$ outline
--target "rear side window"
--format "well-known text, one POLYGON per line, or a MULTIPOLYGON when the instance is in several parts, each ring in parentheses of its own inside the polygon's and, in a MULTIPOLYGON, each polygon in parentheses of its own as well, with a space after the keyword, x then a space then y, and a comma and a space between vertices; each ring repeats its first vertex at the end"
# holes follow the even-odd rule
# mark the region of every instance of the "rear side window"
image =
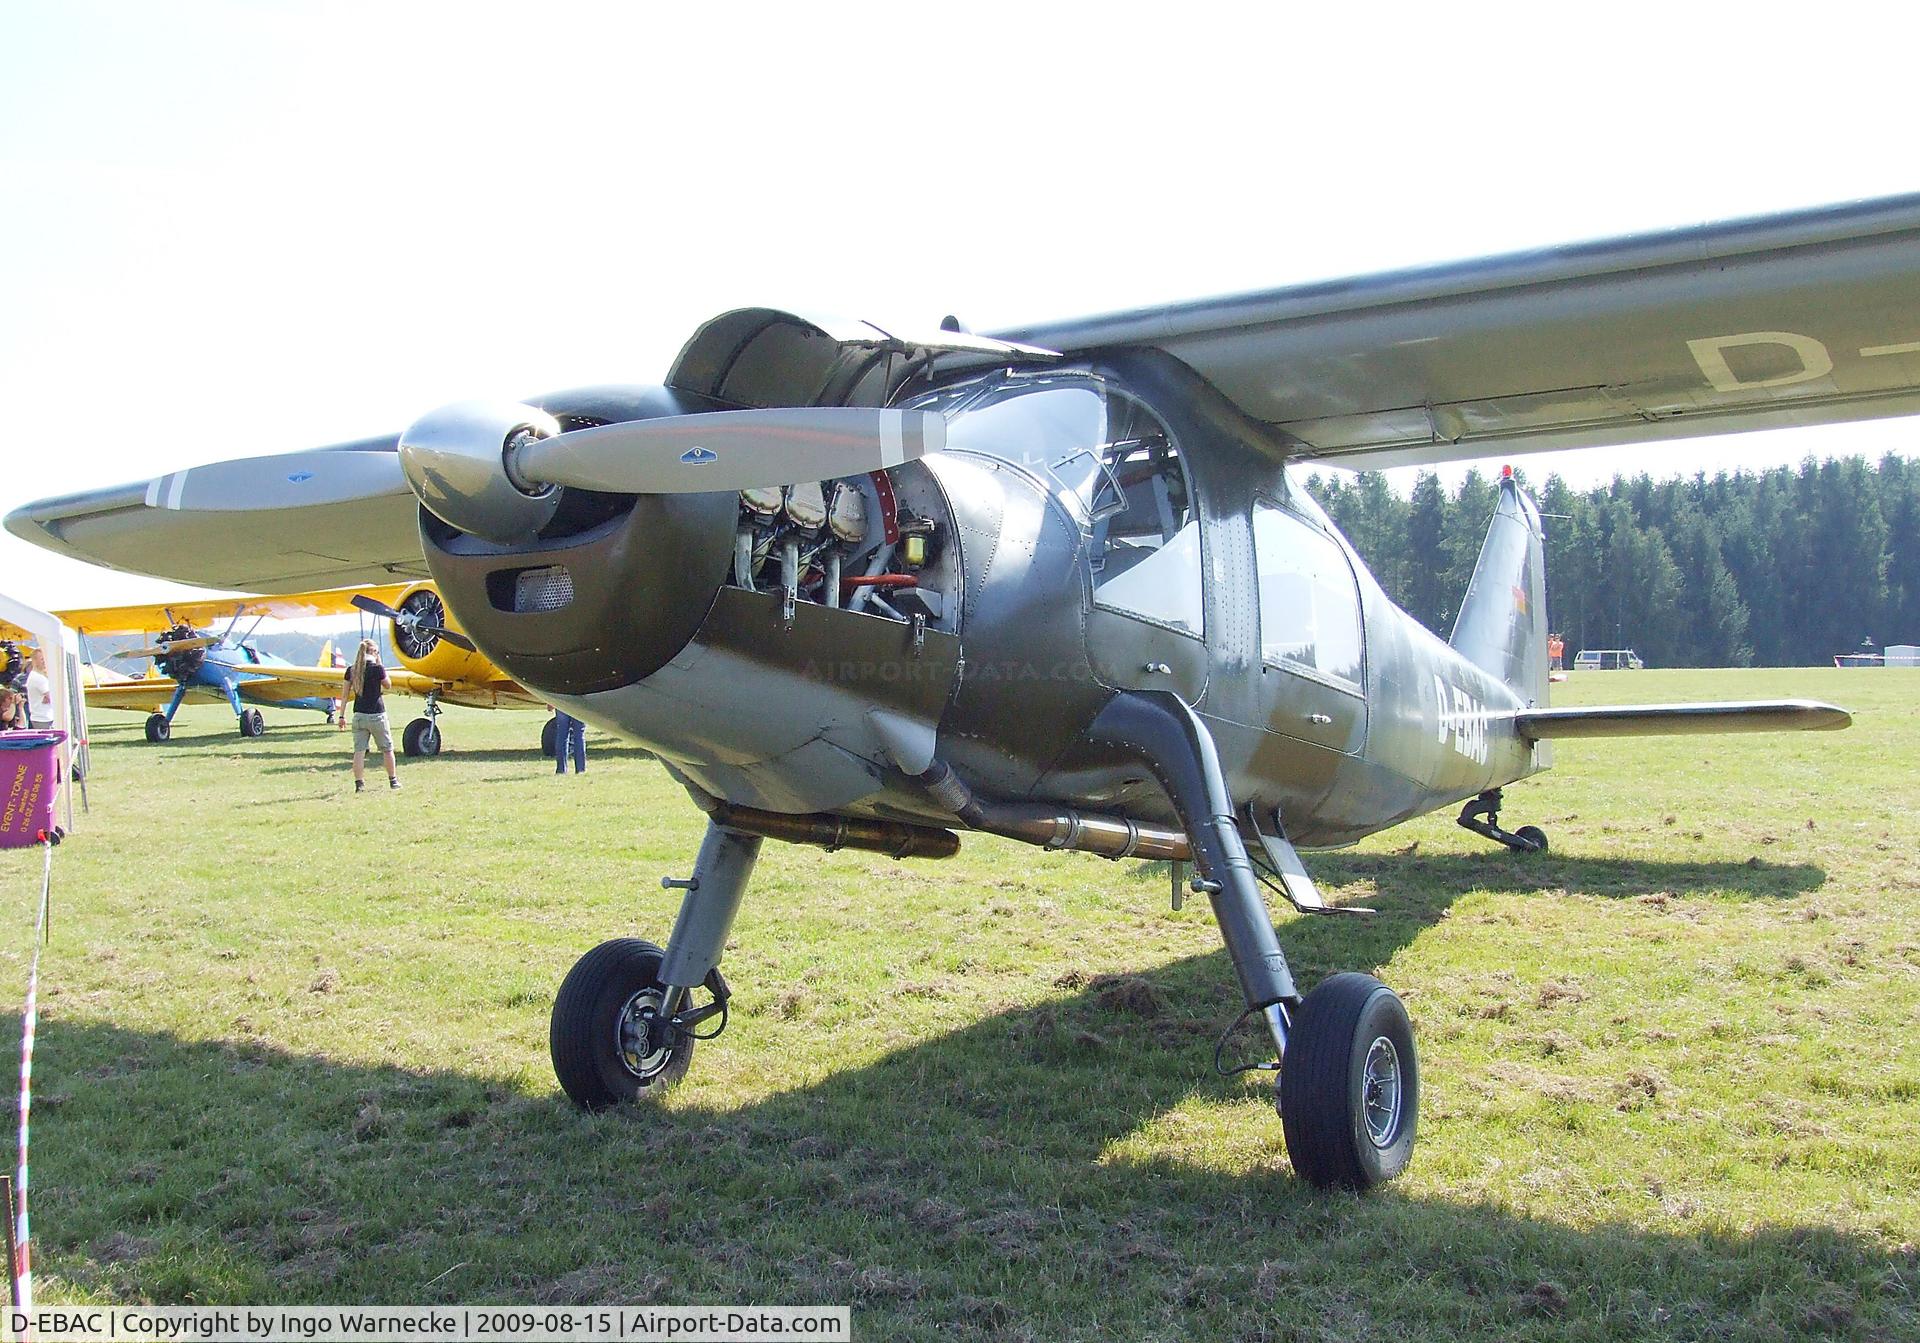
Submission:
POLYGON ((1258 577, 1262 655, 1265 662, 1306 669, 1359 688, 1363 673, 1363 645, 1359 591, 1346 555, 1328 535, 1285 510, 1259 501, 1253 515, 1258 577))

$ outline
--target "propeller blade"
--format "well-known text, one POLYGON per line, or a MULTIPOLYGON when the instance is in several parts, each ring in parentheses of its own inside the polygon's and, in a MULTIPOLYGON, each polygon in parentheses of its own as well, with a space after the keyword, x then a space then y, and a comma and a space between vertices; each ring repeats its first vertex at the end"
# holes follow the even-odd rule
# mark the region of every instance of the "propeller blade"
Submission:
POLYGON ((164 657, 171 654, 216 646, 221 640, 211 637, 195 637, 171 641, 163 642, 155 646, 126 650, 114 655, 129 658, 143 657, 148 658, 164 657))
POLYGON ((719 412, 621 422, 521 442, 510 451, 508 472, 521 480, 617 493, 695 493, 810 482, 886 469, 940 450, 945 444, 945 419, 937 413, 866 408, 810 407, 719 412))
POLYGON ((356 594, 350 599, 350 604, 360 610, 390 619, 402 619, 402 613, 388 605, 363 594, 356 594))
POLYGON ((477 652, 477 646, 469 639, 463 635, 446 627, 422 624, 419 628, 434 634, 444 641, 467 652, 477 652))

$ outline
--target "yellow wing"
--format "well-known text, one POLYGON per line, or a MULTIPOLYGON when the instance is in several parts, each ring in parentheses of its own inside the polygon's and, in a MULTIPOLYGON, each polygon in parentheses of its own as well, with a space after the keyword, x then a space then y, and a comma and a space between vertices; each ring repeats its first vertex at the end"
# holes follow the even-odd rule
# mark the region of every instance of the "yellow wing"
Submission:
POLYGON ((95 635, 158 632, 182 623, 200 627, 232 619, 265 616, 282 620, 357 614, 350 600, 357 595, 367 595, 390 605, 398 601, 409 589, 410 584, 338 589, 277 596, 253 597, 246 596, 162 604, 91 608, 54 613, 66 624, 82 632, 95 635))
MULTIPOLYGON (((387 667, 388 689, 399 694, 421 697, 438 690, 442 702, 480 708, 545 708, 545 703, 510 678, 498 677, 483 682, 438 680, 403 668, 387 667)), ((271 666, 257 669, 298 690, 280 693, 277 698, 294 698, 328 692, 338 697, 342 690, 343 669, 271 666)), ((248 693, 261 682, 251 682, 248 693)))
MULTIPOLYGON (((173 679, 159 676, 129 677, 110 669, 87 664, 82 671, 85 698, 89 708, 149 712, 164 709, 171 700, 178 684, 173 679)), ((187 699, 225 702, 223 698, 198 688, 190 688, 187 699)))

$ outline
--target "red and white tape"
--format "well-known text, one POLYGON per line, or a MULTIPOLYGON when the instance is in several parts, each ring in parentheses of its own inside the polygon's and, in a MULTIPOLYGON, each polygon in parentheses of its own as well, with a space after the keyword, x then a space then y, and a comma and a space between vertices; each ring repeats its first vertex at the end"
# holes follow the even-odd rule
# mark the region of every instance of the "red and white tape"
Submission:
POLYGON ((44 840, 45 861, 23 1023, 19 1077, 18 1117, 18 1158, 15 1182, 15 1257, 10 1269, 13 1276, 15 1298, 21 1310, 32 1310, 33 1304, 28 1211, 29 1131, 32 1063, 37 1027, 37 993, 41 951, 44 945, 49 904, 53 842, 44 840))

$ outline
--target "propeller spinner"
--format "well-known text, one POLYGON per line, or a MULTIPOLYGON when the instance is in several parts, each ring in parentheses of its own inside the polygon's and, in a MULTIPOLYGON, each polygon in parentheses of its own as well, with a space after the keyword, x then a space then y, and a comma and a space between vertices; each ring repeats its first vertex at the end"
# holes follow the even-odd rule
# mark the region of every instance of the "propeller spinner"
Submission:
POLYGON ((555 514, 560 486, 627 494, 732 492, 756 486, 797 484, 883 470, 943 448, 946 422, 938 413, 869 408, 809 407, 717 412, 626 421, 563 432, 553 416, 532 407, 511 403, 465 402, 444 407, 421 418, 400 437, 399 452, 407 481, 425 507, 452 527, 505 545, 531 539, 555 514))

